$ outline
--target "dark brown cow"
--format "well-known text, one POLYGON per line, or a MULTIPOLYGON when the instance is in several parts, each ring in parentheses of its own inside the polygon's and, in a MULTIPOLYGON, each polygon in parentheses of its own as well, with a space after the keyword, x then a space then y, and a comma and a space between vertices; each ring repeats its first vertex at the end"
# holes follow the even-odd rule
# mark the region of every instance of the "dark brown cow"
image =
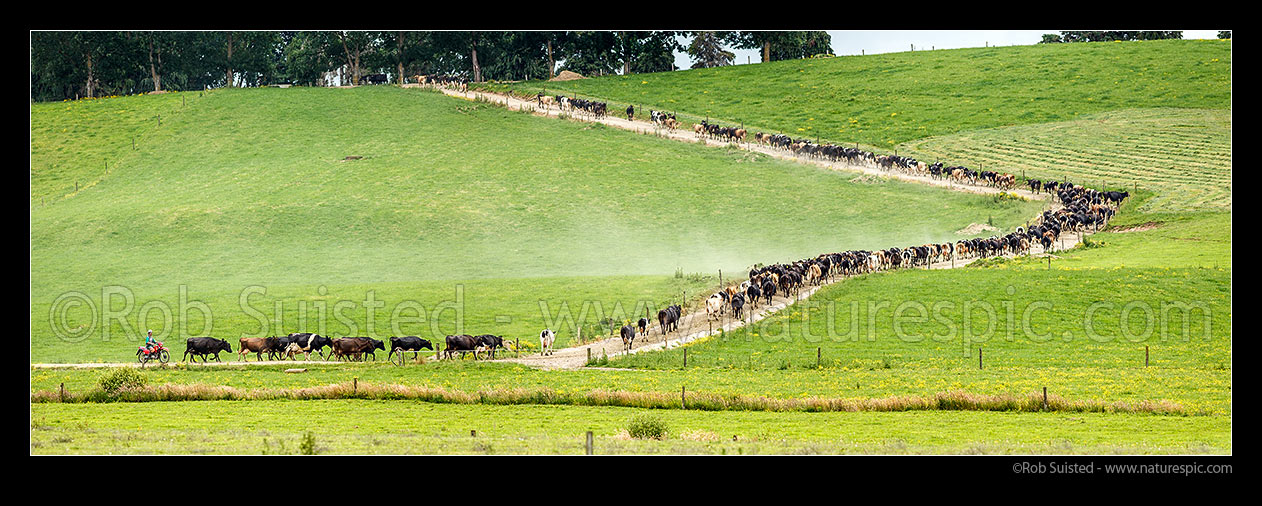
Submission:
MULTIPOLYGON (((455 352, 461 352, 462 356, 467 352, 475 352, 480 340, 470 335, 464 334, 462 335, 450 335, 446 336, 446 342, 447 346, 444 352, 444 357, 450 359, 455 352)), ((475 360, 478 358, 475 353, 475 360)))
POLYGON ((333 339, 332 344, 333 355, 341 361, 345 356, 347 360, 362 359, 363 353, 370 353, 374 346, 373 340, 367 338, 353 337, 333 339))

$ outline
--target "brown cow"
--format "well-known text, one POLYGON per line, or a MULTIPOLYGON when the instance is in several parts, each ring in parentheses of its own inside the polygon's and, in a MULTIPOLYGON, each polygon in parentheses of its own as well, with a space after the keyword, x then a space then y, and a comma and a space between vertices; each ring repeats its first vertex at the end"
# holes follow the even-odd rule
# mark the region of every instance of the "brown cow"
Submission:
POLYGON ((343 357, 352 356, 362 345, 356 340, 344 338, 334 338, 331 346, 332 356, 342 361, 343 357))
POLYGON ((333 339, 332 344, 333 354, 340 359, 343 357, 349 357, 358 360, 362 360, 364 354, 368 354, 373 355, 375 360, 374 349, 380 349, 384 350, 384 342, 367 337, 349 337, 345 338, 333 339))
POLYGON ((279 348, 279 339, 275 337, 269 337, 267 338, 241 338, 239 353, 243 362, 249 353, 255 353, 258 361, 262 361, 261 357, 262 353, 269 353, 269 360, 276 353, 281 351, 279 348))
POLYGON ((350 337, 348 338, 338 338, 332 340, 332 351, 334 356, 341 360, 345 357, 348 359, 353 359, 357 360, 362 358, 362 354, 368 350, 372 342, 358 338, 350 337))

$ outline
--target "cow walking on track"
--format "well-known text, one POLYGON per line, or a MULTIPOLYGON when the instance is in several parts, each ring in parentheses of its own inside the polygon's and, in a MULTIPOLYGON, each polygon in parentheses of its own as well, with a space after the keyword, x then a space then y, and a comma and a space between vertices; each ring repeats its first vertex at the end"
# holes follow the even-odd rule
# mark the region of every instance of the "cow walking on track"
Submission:
POLYGON ((213 355, 216 361, 220 361, 219 353, 222 352, 232 353, 231 345, 226 340, 209 337, 195 337, 189 338, 186 342, 186 350, 183 360, 188 360, 191 356, 194 360, 200 355, 205 363, 209 355, 213 355))
POLYGON ((545 329, 540 333, 541 349, 541 355, 550 355, 554 352, 552 348, 555 340, 555 333, 549 329, 545 329))
POLYGON ((636 331, 634 327, 628 324, 622 327, 620 331, 624 351, 629 352, 632 348, 634 339, 636 335, 636 331))

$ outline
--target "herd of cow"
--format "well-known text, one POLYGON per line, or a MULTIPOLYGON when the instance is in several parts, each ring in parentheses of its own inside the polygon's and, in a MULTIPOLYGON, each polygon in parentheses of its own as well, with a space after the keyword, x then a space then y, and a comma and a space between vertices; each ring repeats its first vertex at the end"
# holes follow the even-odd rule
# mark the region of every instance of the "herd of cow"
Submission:
POLYGON ((411 76, 416 83, 423 85, 436 86, 453 86, 461 88, 463 90, 467 90, 468 78, 463 76, 426 74, 411 76))
POLYGON ((791 263, 757 267, 750 270, 748 279, 737 285, 729 285, 709 297, 704 305, 708 319, 720 319, 726 312, 739 319, 746 305, 770 304, 774 295, 796 296, 805 284, 817 285, 836 276, 851 276, 889 269, 927 267, 938 262, 1030 253, 1033 245, 1038 243, 1044 252, 1051 251, 1063 232, 1083 231, 1089 228, 1099 229, 1114 215, 1118 206, 1129 196, 1129 192, 1108 191, 1104 192, 1068 183, 1056 183, 1051 186, 1060 188, 1053 193, 1063 206, 1055 211, 1047 210, 1040 216, 1039 223, 1026 229, 1022 226, 1007 235, 961 240, 953 243, 927 244, 873 251, 855 250, 823 254, 791 263))
MULTIPOLYGON (((264 353, 269 360, 295 359, 298 354, 309 360, 312 353, 316 353, 323 359, 353 360, 362 361, 369 357, 376 359, 375 350, 385 350, 384 341, 366 337, 331 338, 311 333, 292 333, 285 337, 240 338, 238 354, 244 361, 252 352, 260 362, 264 353), (329 348, 329 355, 325 356, 325 348, 329 348)), ((490 358, 494 358, 496 350, 508 346, 503 337, 488 334, 476 336, 463 334, 447 336, 444 357, 451 358, 456 353, 464 354, 472 352, 476 361, 480 353, 486 352, 490 358)), ((232 347, 227 340, 210 337, 194 337, 187 340, 183 360, 200 358, 206 363, 211 356, 216 361, 220 360, 220 352, 233 353, 232 347)), ((423 349, 435 350, 431 341, 415 336, 389 337, 390 346, 388 357, 409 352, 418 353, 423 349)))
MULTIPOLYGON (((728 313, 739 320, 747 307, 756 308, 761 304, 770 305, 775 295, 797 296, 805 285, 817 286, 838 276, 852 276, 891 269, 927 267, 939 262, 1031 253, 1033 245, 1038 244, 1044 252, 1051 252, 1062 233, 1097 229, 1106 224, 1130 193, 1125 191, 1100 191, 1064 182, 1030 180, 1029 185, 1033 191, 1050 191, 1061 204, 1060 209, 1043 211, 1038 224, 1028 228, 1020 227, 1005 235, 877 250, 853 250, 823 254, 807 259, 752 268, 746 281, 724 287, 705 301, 707 319, 720 319, 728 313)), ((238 352, 243 360, 252 352, 260 362, 266 352, 269 360, 293 359, 300 353, 307 359, 315 352, 323 359, 354 360, 376 359, 375 350, 385 350, 383 341, 365 337, 330 338, 310 333, 292 333, 285 337, 241 338, 238 352), (326 358, 324 350, 327 346, 331 352, 326 358)), ((476 361, 483 351, 492 359, 497 349, 508 345, 501 335, 446 335, 445 359, 472 352, 476 361)), ((220 352, 233 353, 230 344, 225 340, 208 337, 188 338, 184 360, 200 357, 205 363, 211 355, 218 362, 220 352)), ((431 342, 416 336, 389 337, 390 346, 388 357, 409 352, 418 353, 423 349, 435 350, 431 342)), ((646 317, 619 329, 625 351, 631 350, 637 336, 648 336, 650 320, 646 317)), ((656 314, 661 335, 677 330, 683 310, 679 305, 671 305, 656 314)), ((540 332, 541 355, 551 355, 555 334, 550 328, 540 332)))
MULTIPOLYGON (((852 276, 884 270, 928 266, 941 261, 1029 253, 1035 243, 1048 253, 1063 233, 1105 225, 1129 192, 1098 191, 1067 182, 1031 180, 1026 182, 1033 193, 1050 192, 1062 204, 1061 209, 1044 211, 1037 225, 1026 228, 1020 227, 1007 235, 871 251, 857 250, 822 254, 813 258, 752 268, 746 281, 724 287, 705 301, 707 319, 721 319, 726 312, 740 319, 747 306, 770 305, 774 295, 795 296, 808 284, 817 286, 838 276, 852 276)), ((877 154, 859 149, 831 144, 819 144, 781 134, 757 133, 752 137, 756 143, 790 151, 805 156, 873 165, 887 169, 975 184, 982 183, 1004 189, 1015 186, 1014 175, 920 161, 906 156, 877 154)), ((292 359, 302 353, 307 360, 314 351, 323 359, 360 360, 375 356, 375 350, 385 350, 384 342, 367 337, 330 338, 310 333, 294 333, 284 337, 241 338, 239 353, 243 359, 253 352, 260 361, 265 352, 270 359, 292 359), (331 349, 327 359, 323 351, 326 347, 331 349)), ((496 349, 507 346, 501 335, 446 335, 445 357, 473 352, 475 361, 483 351, 492 359, 496 349)), ((535 96, 540 107, 558 105, 561 110, 582 111, 598 119, 606 114, 607 104, 573 97, 539 95, 535 96)), ((220 352, 233 353, 228 341, 209 337, 188 338, 184 359, 212 356, 218 361, 220 352)), ((744 142, 746 129, 717 125, 706 120, 693 126, 696 135, 733 142, 744 142)), ((434 349, 431 342, 416 336, 390 337, 390 355, 434 349)), ((656 313, 661 335, 677 330, 683 311, 679 305, 672 305, 656 313)), ((648 335, 650 322, 646 317, 620 328, 624 350, 632 350, 635 337, 648 335)), ((465 77, 422 75, 414 77, 419 84, 467 86, 465 77)), ((650 115, 651 123, 674 130, 680 125, 675 115, 653 110, 650 115)), ((540 332, 541 354, 550 355, 556 334, 549 328, 540 332)), ((634 119, 634 107, 628 106, 627 118, 634 119)))
POLYGON ((746 129, 735 127, 724 127, 720 125, 711 123, 707 120, 703 120, 702 122, 694 125, 693 129, 695 134, 699 137, 705 137, 730 142, 743 142, 746 136, 746 129))
POLYGON ((908 156, 895 155, 880 155, 854 147, 849 147, 828 143, 820 144, 814 143, 807 139, 793 139, 783 134, 767 134, 759 132, 754 135, 754 141, 759 144, 790 151, 797 155, 809 158, 818 158, 836 162, 844 161, 850 164, 862 164, 879 167, 885 170, 895 170, 918 176, 927 176, 937 179, 950 179, 957 183, 980 184, 1003 189, 1010 189, 1016 185, 1016 177, 1011 174, 982 170, 973 170, 963 166, 945 166, 941 161, 930 164, 908 156))
POLYGON ((549 96, 540 93, 536 95, 536 101, 539 107, 548 108, 555 104, 558 105, 560 111, 578 112, 592 118, 599 119, 604 117, 607 113, 607 103, 603 102, 591 101, 574 97, 567 97, 563 95, 549 96))

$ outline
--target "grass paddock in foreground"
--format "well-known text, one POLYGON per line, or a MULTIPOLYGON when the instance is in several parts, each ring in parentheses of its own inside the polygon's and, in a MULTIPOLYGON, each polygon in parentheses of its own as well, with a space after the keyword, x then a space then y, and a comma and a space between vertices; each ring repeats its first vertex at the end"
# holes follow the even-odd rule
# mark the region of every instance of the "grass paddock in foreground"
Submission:
POLYGON ((944 412, 896 413, 822 413, 712 412, 563 406, 459 406, 417 402, 342 400, 334 401, 228 401, 125 404, 32 404, 31 453, 298 453, 305 431, 312 431, 318 453, 520 454, 582 454, 585 430, 596 433, 596 453, 766 453, 770 454, 861 453, 1125 454, 1152 453, 1231 453, 1230 417, 1172 417, 1155 415, 944 412), (668 430, 664 440, 632 440, 624 434, 632 416, 646 413, 658 419, 668 430), (338 421, 334 425, 311 423, 315 420, 338 421))

